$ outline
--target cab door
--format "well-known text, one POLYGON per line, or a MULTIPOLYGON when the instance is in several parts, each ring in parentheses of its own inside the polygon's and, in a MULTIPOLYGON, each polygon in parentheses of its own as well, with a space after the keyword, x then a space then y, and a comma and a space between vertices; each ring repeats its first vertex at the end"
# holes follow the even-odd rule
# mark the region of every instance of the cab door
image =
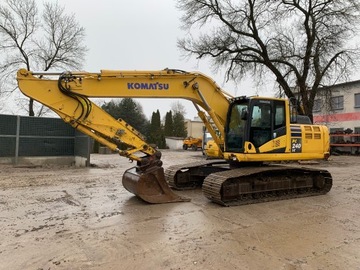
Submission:
MULTIPOLYGON (((265 99, 253 99, 250 104, 250 116, 248 120, 249 122, 249 132, 248 136, 249 140, 255 147, 257 149, 272 140, 278 137, 282 136, 286 134, 285 107, 285 101, 281 100, 265 99)), ((273 149, 269 150, 272 151, 273 149)))

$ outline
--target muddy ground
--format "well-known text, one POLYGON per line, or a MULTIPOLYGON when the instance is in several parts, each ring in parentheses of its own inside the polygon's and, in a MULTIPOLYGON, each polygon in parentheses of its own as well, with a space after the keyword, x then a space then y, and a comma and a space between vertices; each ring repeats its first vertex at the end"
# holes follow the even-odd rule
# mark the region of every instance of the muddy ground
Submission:
MULTIPOLYGON (((124 170, 132 166, 127 160, 114 154, 98 155, 91 156, 92 168, 83 168, 51 166, 45 167, 14 167, 10 165, 0 165, 0 269, 32 269, 36 270, 63 269, 256 269, 360 269, 360 220, 359 216, 360 196, 360 157, 340 156, 314 166, 327 168, 333 174, 334 184, 332 189, 327 195, 243 206, 223 207, 208 201, 199 190, 177 192, 190 198, 192 202, 155 205, 145 204, 122 187, 121 177, 124 170)), ((184 163, 203 159, 201 152, 183 151, 163 151, 164 167, 180 162, 184 163)))

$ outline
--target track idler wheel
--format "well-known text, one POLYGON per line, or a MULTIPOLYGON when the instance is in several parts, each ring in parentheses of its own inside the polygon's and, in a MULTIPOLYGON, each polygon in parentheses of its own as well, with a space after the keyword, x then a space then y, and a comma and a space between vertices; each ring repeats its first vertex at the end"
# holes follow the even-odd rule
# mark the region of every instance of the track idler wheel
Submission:
POLYGON ((159 203, 184 202, 190 201, 190 199, 179 196, 173 192, 166 182, 163 168, 158 166, 154 166, 150 167, 144 171, 140 170, 137 166, 129 169, 125 171, 122 179, 122 183, 126 190, 134 194, 138 197, 147 202, 156 204, 159 203))

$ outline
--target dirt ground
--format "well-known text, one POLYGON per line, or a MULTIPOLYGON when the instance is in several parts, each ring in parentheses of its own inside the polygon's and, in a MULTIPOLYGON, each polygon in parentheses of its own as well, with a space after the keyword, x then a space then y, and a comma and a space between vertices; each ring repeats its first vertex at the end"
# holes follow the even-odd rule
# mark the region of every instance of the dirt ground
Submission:
MULTIPOLYGON (((334 181, 333 188, 327 195, 266 203, 232 207, 223 207, 208 201, 202 194, 201 190, 177 191, 180 195, 192 198, 190 202, 155 205, 146 204, 122 188, 121 179, 123 171, 132 166, 127 160, 114 154, 106 155, 94 154, 91 158, 92 168, 82 168, 52 166, 42 167, 14 167, 10 165, 0 165, 0 269, 32 269, 36 270, 61 269, 252 269, 360 269, 360 220, 359 216, 360 196, 360 157, 337 156, 313 166, 326 168, 332 173, 334 181)), ((201 152, 165 150, 163 154, 164 167, 176 164, 203 159, 201 152)))

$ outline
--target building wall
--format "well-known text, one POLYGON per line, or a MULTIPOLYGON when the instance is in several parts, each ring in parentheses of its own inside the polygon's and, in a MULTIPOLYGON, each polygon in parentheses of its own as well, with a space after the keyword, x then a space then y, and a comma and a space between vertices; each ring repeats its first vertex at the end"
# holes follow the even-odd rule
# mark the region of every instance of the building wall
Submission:
POLYGON ((186 119, 185 122, 185 123, 187 130, 187 136, 190 136, 196 138, 202 138, 203 136, 203 131, 204 125, 201 119, 196 118, 193 120, 186 119))
POLYGON ((314 113, 314 123, 327 125, 330 130, 346 129, 359 130, 360 126, 360 106, 359 102, 360 94, 360 81, 354 81, 323 88, 316 97, 315 104, 318 102, 322 105, 316 106, 314 113), (342 106, 335 106, 337 105, 342 104, 342 106), (335 101, 341 101, 338 103, 335 101))

